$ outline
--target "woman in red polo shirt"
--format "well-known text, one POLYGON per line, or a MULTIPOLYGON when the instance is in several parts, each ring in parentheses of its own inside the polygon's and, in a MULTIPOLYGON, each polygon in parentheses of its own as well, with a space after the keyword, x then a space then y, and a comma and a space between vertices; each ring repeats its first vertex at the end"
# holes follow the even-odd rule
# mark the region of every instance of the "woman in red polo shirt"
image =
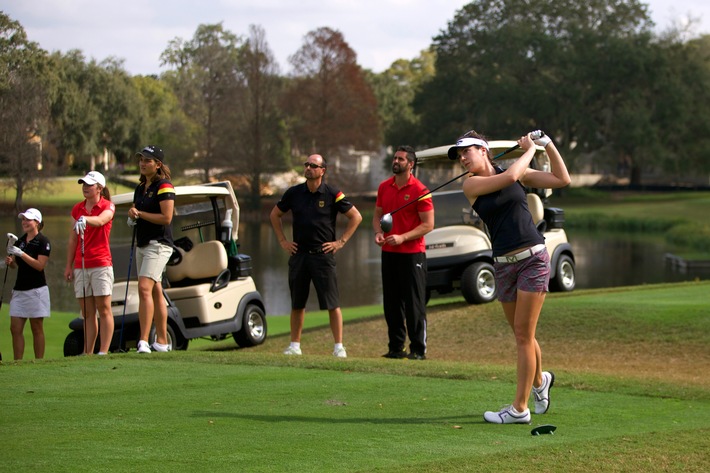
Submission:
POLYGON ((74 281, 75 294, 84 318, 84 354, 93 354, 97 337, 100 332, 99 355, 107 355, 114 332, 114 322, 111 306, 111 300, 114 278, 110 242, 110 233, 115 210, 104 176, 96 171, 91 171, 77 182, 82 185, 84 200, 76 204, 71 211, 73 230, 70 234, 64 276, 69 281, 74 281))

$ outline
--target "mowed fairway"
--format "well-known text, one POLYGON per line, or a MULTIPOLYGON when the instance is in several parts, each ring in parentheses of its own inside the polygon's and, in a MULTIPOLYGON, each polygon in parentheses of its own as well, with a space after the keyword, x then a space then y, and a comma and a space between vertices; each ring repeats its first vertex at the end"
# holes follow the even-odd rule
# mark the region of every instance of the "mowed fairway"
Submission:
POLYGON ((551 410, 547 415, 533 415, 532 425, 499 426, 483 423, 482 412, 510 402, 514 391, 514 345, 497 304, 470 306, 458 302, 430 308, 430 359, 423 362, 380 359, 386 337, 381 316, 348 323, 344 331, 350 358, 341 361, 330 356, 329 329, 312 329, 303 336, 304 357, 281 356, 288 337, 275 335, 255 349, 237 350, 227 341, 163 355, 120 354, 98 357, 4 363, 0 368, 0 471, 294 471, 497 472, 502 471, 603 472, 710 471, 710 405, 709 282, 577 292, 549 297, 538 331, 547 367, 557 373, 551 410), (530 428, 547 422, 559 426, 555 435, 531 437, 530 428))

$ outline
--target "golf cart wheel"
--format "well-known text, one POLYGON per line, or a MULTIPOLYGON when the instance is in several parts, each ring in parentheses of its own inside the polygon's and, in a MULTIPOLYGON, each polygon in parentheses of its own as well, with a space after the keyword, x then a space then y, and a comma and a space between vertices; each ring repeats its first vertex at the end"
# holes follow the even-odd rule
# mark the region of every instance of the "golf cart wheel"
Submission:
POLYGON ((576 286, 575 267, 574 261, 572 259, 569 255, 561 255, 557 263, 555 275, 556 274, 555 278, 550 281, 550 290, 558 292, 568 292, 573 290, 576 286))
POLYGON ((466 301, 471 304, 481 304, 490 302, 496 299, 497 293, 494 269, 491 264, 484 262, 477 262, 467 267, 463 272, 461 278, 461 291, 466 301))
POLYGON ((67 357, 72 356, 76 356, 80 355, 83 351, 84 347, 84 341, 83 332, 73 331, 68 334, 65 340, 63 348, 64 356, 67 357))
MULTIPOLYGON (((170 350, 187 350, 189 341, 176 332, 170 322, 168 322, 167 327, 167 340, 170 350)), ((154 326, 149 335, 149 344, 153 344, 156 340, 156 331, 154 326)))
POLYGON ((265 340, 267 332, 267 325, 264 312, 261 308, 250 303, 246 308, 242 322, 242 327, 239 331, 232 334, 238 346, 245 348, 262 344, 265 340))

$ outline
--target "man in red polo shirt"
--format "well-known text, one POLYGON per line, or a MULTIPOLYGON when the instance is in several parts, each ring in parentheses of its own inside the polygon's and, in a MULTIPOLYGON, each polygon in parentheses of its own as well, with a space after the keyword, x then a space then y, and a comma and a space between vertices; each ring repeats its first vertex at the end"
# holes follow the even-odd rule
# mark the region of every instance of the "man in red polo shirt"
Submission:
POLYGON ((424 235, 434 228, 434 207, 428 190, 412 173, 416 160, 415 152, 411 146, 400 146, 394 154, 392 168, 394 175, 381 183, 378 190, 373 222, 376 243, 382 248, 381 262, 384 313, 388 328, 389 343, 386 358, 422 360, 426 358, 426 277, 427 271, 424 235), (392 215, 393 225, 390 232, 384 233, 380 225, 380 218, 412 201, 419 198, 416 204, 406 206, 392 215), (410 340, 410 351, 408 355, 405 346, 407 334, 410 340))

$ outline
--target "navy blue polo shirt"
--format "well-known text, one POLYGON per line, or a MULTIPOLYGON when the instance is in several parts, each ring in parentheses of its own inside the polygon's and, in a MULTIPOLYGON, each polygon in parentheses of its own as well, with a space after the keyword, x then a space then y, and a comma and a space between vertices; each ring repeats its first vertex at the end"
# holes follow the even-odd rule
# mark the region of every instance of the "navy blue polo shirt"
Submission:
MULTIPOLYGON (((137 210, 149 213, 161 213, 160 202, 164 200, 175 200, 175 191, 171 182, 165 178, 148 184, 147 190, 145 181, 138 185, 134 193, 134 197, 133 201, 137 210)), ((137 219, 137 247, 143 247, 148 245, 150 240, 156 240, 164 244, 171 246, 173 245, 172 232, 172 225, 160 225, 141 219, 137 219)))
POLYGON ((305 182, 288 189, 276 205, 284 213, 291 211, 293 215, 293 241, 298 244, 299 251, 307 251, 320 249, 323 243, 336 240, 335 232, 337 213, 347 213, 353 206, 340 190, 323 182, 315 192, 310 192, 305 182))
MULTIPOLYGON (((38 271, 31 267, 20 257, 16 257, 15 261, 18 267, 18 271, 16 280, 14 290, 23 291, 39 288, 47 285, 44 270, 38 271)), ((34 259, 38 259, 40 255, 49 257, 51 252, 51 247, 49 239, 40 232, 31 240, 26 243, 27 234, 23 234, 16 242, 14 246, 18 247, 34 259)))

